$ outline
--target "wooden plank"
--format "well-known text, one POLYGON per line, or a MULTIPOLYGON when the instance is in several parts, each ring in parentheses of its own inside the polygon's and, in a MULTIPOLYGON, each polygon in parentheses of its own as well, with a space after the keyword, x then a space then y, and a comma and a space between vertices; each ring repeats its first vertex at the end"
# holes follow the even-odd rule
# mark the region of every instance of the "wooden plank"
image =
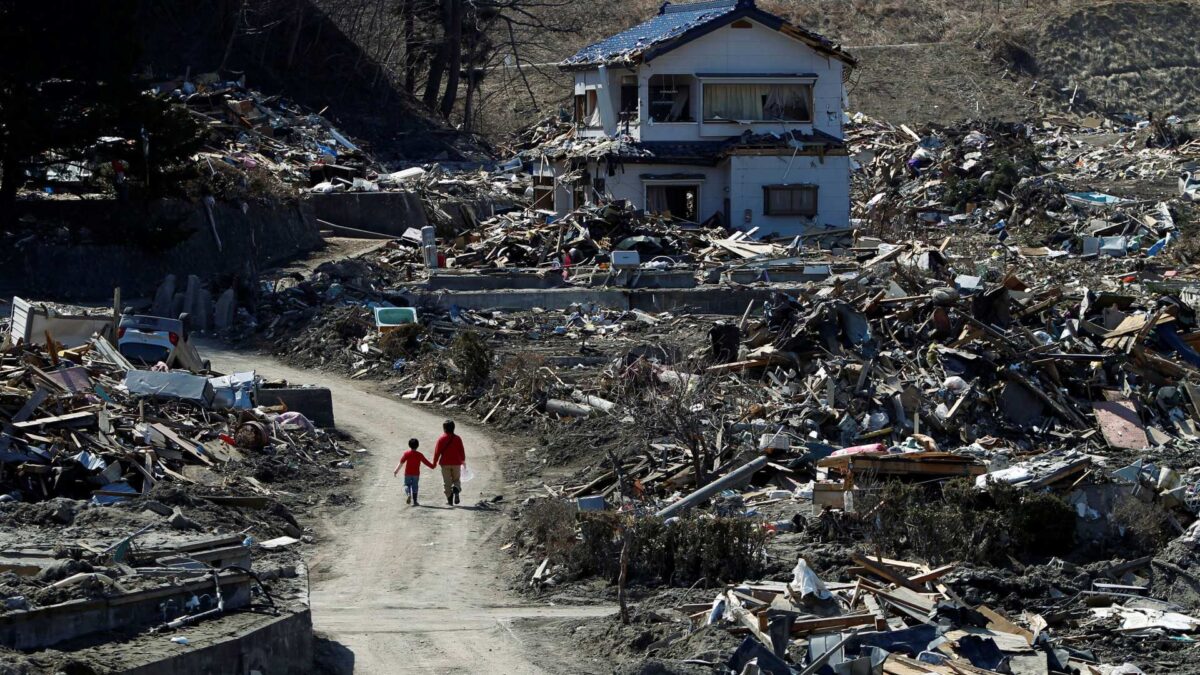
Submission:
POLYGON ((929 582, 937 580, 957 567, 959 563, 951 563, 936 569, 909 577, 909 581, 915 584, 922 585, 929 582))
POLYGON ((912 582, 902 573, 892 566, 880 560, 875 560, 860 554, 854 554, 852 558, 853 562, 861 566, 876 576, 889 582, 916 592, 921 592, 921 586, 912 582))
POLYGON ((29 419, 35 410, 43 404, 50 395, 50 391, 43 387, 39 386, 12 419, 13 423, 23 422, 29 419))
POLYGON ((718 373, 741 372, 749 369, 768 366, 772 364, 772 359, 754 359, 724 364, 719 364, 708 367, 707 371, 711 373, 718 373))
POLYGON ((758 619, 751 612, 740 606, 736 597, 732 591, 726 591, 726 597, 727 607, 730 613, 734 615, 735 620, 746 628, 765 646, 769 649, 773 649, 772 643, 769 637, 759 627, 758 619))
POLYGON ((1032 632, 1017 625, 998 612, 985 605, 979 605, 975 609, 989 619, 989 621, 986 627, 990 630, 997 632, 1013 634, 1023 637, 1029 645, 1032 645, 1035 637, 1032 632))
POLYGON ((876 622, 876 615, 868 612, 840 616, 798 620, 793 623, 791 629, 791 635, 796 636, 860 626, 874 626, 876 622))
POLYGON ((169 440, 207 465, 213 466, 214 462, 201 452, 197 448, 198 443, 185 439, 177 434, 172 429, 161 423, 155 423, 150 426, 169 440))
POLYGON ((58 416, 42 418, 14 423, 13 428, 22 429, 36 428, 48 425, 78 423, 96 419, 96 414, 94 411, 81 411, 58 416))

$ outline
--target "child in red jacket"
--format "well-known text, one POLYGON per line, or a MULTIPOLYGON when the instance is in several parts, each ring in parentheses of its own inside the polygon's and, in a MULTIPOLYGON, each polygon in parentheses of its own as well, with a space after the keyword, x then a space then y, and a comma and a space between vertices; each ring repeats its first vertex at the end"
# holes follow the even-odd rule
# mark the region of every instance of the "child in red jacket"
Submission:
POLYGON ((418 497, 419 478, 421 463, 432 469, 436 467, 418 450, 419 444, 417 439, 413 438, 408 441, 409 450, 404 452, 394 472, 394 476, 398 475, 403 466, 405 474, 404 481, 404 489, 406 496, 406 502, 414 506, 419 506, 418 497))

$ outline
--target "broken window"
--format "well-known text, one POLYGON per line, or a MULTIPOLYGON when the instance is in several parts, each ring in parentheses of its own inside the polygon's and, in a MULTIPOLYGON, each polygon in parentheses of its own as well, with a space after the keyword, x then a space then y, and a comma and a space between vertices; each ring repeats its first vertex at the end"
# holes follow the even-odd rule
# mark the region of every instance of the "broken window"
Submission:
POLYGON ((685 75, 653 75, 649 81, 649 117, 656 122, 694 122, 690 108, 690 96, 693 78, 685 75))
POLYGON ((704 85, 703 95, 704 121, 763 121, 776 120, 798 122, 812 122, 812 84, 769 84, 747 83, 725 84, 710 83, 704 85))
POLYGON ((535 176, 533 179, 533 186, 534 198, 532 208, 536 210, 541 209, 550 210, 554 210, 554 178, 551 176, 535 176))
POLYGON ((638 85, 636 76, 623 76, 622 79, 620 93, 620 111, 625 119, 636 119, 638 107, 638 85))
POLYGON ((818 187, 814 185, 793 185, 785 186, 777 185, 775 186, 764 186, 764 215, 787 215, 811 217, 817 215, 818 195, 818 187))
POLYGON ((591 128, 597 128, 601 126, 600 112, 598 108, 598 97, 596 89, 589 89, 583 94, 577 94, 575 97, 575 123, 591 128))
POLYGON ((698 222, 698 207, 699 185, 646 185, 646 211, 654 214, 663 215, 690 222, 698 222))

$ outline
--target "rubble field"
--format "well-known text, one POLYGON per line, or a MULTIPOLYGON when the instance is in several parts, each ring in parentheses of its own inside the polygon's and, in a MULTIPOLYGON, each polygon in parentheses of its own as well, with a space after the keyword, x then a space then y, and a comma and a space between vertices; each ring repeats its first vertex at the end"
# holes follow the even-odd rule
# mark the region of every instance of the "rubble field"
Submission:
MULTIPOLYGON (((1200 151, 1183 121, 1060 116, 1023 123, 969 123, 948 127, 897 127, 859 115, 847 132, 855 162, 853 228, 806 239, 754 239, 605 204, 550 221, 532 209, 438 222, 447 269, 429 271, 419 233, 399 237, 360 256, 273 279, 237 339, 269 348, 294 363, 371 380, 415 404, 441 405, 515 438, 509 473, 527 489, 510 527, 514 588, 551 602, 617 601, 628 606, 628 617, 559 623, 585 656, 628 672, 1188 673, 1200 602, 1195 545, 1198 413, 1194 190, 1186 179, 1200 151), (612 266, 611 252, 621 249, 655 262, 640 274, 685 277, 684 287, 769 291, 736 314, 709 314, 701 307, 645 311, 582 301, 557 308, 462 308, 454 291, 499 276, 548 293, 630 288, 612 266)), ((456 176, 429 170, 410 185, 434 202, 456 192, 519 197, 530 180, 515 162, 491 172, 456 176)), ((555 151, 620 157, 620 141, 576 141, 552 124, 541 124, 512 147, 524 158, 555 151)))

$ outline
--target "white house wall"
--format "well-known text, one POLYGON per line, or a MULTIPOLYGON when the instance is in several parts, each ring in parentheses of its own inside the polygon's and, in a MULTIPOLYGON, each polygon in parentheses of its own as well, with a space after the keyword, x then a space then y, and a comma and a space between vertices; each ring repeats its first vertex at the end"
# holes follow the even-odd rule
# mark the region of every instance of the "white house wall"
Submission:
POLYGON ((763 236, 773 233, 789 236, 826 228, 845 228, 850 220, 849 159, 844 156, 826 156, 823 161, 817 156, 797 155, 793 161, 791 156, 758 156, 736 155, 729 158, 730 166, 729 190, 732 225, 737 229, 748 230, 754 227, 760 228, 755 236, 763 236), (768 216, 764 214, 763 186, 783 184, 814 184, 818 186, 818 215, 811 219, 795 216, 768 216))
MULTIPOLYGON (((843 62, 819 53, 804 43, 751 20, 752 28, 722 27, 641 65, 638 72, 642 109, 647 111, 649 78, 654 75, 694 75, 698 73, 743 74, 812 73, 817 75, 813 93, 813 124, 787 123, 786 128, 810 131, 814 128, 842 138, 843 62)), ((640 140, 699 140, 722 136, 736 136, 748 129, 758 132, 781 132, 786 126, 778 121, 749 124, 643 124, 640 140)), ((697 119, 703 116, 702 86, 697 82, 693 91, 692 108, 697 119)))
POLYGON ((702 222, 714 214, 723 211, 727 188, 728 169, 723 167, 711 167, 645 164, 635 164, 629 163, 617 168, 615 175, 609 176, 602 168, 598 169, 593 165, 593 175, 605 179, 605 191, 615 200, 626 200, 638 209, 645 209, 645 181, 640 177, 644 174, 659 175, 682 174, 702 174, 705 179, 692 181, 684 179, 678 180, 679 184, 694 182, 700 184, 700 204, 699 217, 702 222))

